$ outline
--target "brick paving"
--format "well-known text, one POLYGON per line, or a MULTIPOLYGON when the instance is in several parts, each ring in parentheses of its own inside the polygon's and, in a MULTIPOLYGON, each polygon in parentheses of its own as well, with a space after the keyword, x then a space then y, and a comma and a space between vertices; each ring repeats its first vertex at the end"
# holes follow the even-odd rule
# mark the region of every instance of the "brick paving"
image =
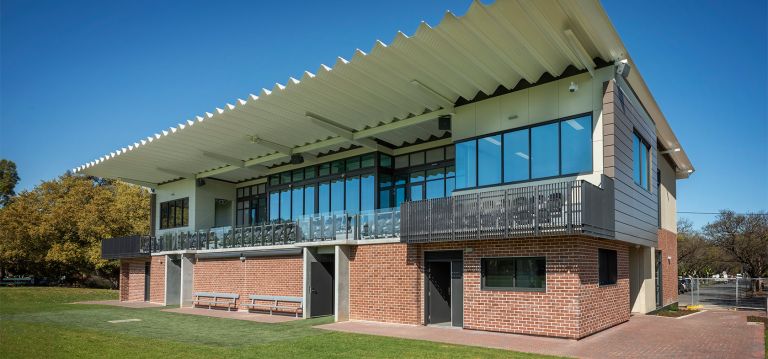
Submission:
POLYGON ((561 339, 467 330, 453 328, 353 321, 322 325, 317 328, 346 332, 377 335, 511 350, 523 352, 582 358, 756 358, 764 358, 764 347, 763 326, 747 324, 746 317, 756 312, 706 311, 678 319, 655 316, 634 316, 627 322, 580 340, 561 339))

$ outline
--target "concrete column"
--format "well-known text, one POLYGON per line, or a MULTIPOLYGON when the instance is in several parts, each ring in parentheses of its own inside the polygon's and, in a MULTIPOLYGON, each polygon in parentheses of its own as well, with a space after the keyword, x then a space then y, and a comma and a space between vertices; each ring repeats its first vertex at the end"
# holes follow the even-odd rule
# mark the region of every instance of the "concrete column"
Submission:
POLYGON ((629 261, 630 279, 630 296, 631 312, 644 314, 656 309, 655 290, 655 247, 637 246, 630 249, 629 261))
POLYGON ((177 255, 165 255, 165 262, 166 266, 165 271, 165 301, 164 305, 180 305, 181 276, 181 269, 180 260, 177 255))
POLYGON ((303 291, 304 305, 303 316, 305 319, 311 317, 311 297, 310 293, 311 287, 310 275, 311 267, 311 263, 317 261, 316 254, 316 250, 312 248, 305 247, 303 251, 303 291))
POLYGON ((180 277, 181 275, 180 292, 180 307, 191 307, 193 299, 193 277, 195 261, 194 255, 186 254, 181 256, 181 270, 180 277))
POLYGON ((334 296, 334 313, 336 322, 349 320, 349 268, 350 246, 341 246, 337 245, 334 250, 335 258, 334 265, 335 265, 334 296))

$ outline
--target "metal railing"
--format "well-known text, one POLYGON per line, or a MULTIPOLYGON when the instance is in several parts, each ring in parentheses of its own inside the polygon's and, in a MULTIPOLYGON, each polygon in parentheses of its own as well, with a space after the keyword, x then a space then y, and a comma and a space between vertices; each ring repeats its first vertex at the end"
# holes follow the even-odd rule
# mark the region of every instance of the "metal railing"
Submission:
POLYGON ((365 240, 381 238, 398 238, 400 233, 400 211, 397 207, 355 213, 342 212, 303 216, 294 221, 278 223, 269 223, 244 227, 221 227, 196 231, 167 231, 153 239, 152 252, 187 250, 202 250, 266 246, 337 240, 365 240))
POLYGON ((135 236, 113 237, 115 238, 102 239, 101 252, 102 258, 107 259, 128 258, 151 255, 152 249, 152 238, 148 236, 133 235, 135 236))
POLYGON ((483 191, 430 200, 407 202, 402 205, 402 238, 409 243, 486 239, 496 239, 584 233, 602 237, 612 238, 614 234, 614 208, 612 179, 603 176, 603 189, 583 180, 574 180, 500 190, 483 191))
POLYGON ((695 305, 701 305, 706 308, 719 309, 743 309, 768 310, 768 278, 694 278, 686 277, 678 281, 678 302, 680 306, 695 305))

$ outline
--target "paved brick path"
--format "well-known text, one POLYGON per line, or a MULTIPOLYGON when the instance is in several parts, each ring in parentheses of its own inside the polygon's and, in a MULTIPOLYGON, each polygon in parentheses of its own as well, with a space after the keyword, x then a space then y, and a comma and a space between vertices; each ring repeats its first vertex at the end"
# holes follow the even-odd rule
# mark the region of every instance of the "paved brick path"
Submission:
POLYGON ((318 326, 324 329, 449 343, 497 348, 525 352, 584 358, 757 358, 764 359, 763 326, 747 324, 746 317, 755 313, 727 311, 707 311, 679 319, 651 316, 633 316, 628 322, 578 341, 571 340, 485 332, 439 327, 431 327, 352 321, 318 326))

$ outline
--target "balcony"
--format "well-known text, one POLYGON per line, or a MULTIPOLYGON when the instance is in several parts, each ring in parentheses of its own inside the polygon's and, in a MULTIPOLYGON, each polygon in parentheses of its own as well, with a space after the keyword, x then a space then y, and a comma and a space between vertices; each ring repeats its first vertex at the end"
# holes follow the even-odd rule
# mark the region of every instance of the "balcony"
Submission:
POLYGON ((194 231, 178 231, 166 232, 153 239, 151 248, 153 252, 220 249, 297 244, 338 240, 365 240, 387 238, 398 238, 400 231, 400 210, 396 208, 388 208, 351 214, 342 212, 300 217, 295 221, 280 223, 271 223, 237 228, 223 227, 194 231))
POLYGON ((496 239, 583 234, 606 238, 614 238, 614 217, 613 184, 611 179, 603 176, 603 189, 583 180, 574 180, 501 190, 485 191, 430 200, 407 202, 402 205, 402 229, 401 238, 407 243, 421 243, 450 241, 496 239))
POLYGON ((102 240, 101 253, 102 258, 107 259, 130 258, 145 256, 149 256, 152 251, 152 238, 148 236, 133 235, 135 236, 116 237, 102 240))

